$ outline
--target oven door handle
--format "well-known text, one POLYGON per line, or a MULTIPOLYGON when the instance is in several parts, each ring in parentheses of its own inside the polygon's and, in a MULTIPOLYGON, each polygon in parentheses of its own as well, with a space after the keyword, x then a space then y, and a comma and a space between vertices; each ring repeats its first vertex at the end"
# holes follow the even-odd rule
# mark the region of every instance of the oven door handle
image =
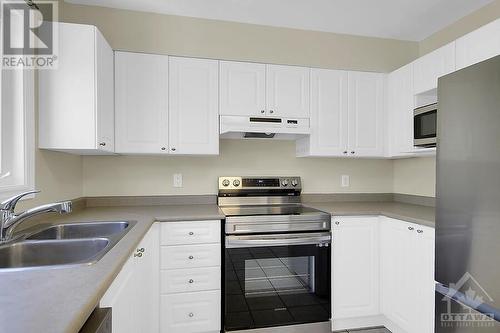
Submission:
POLYGON ((260 238, 257 236, 226 236, 226 248, 258 247, 269 246, 305 245, 316 244, 326 245, 331 243, 331 235, 328 233, 324 233, 319 235, 305 235, 300 237, 287 235, 279 235, 270 237, 266 236, 260 238))

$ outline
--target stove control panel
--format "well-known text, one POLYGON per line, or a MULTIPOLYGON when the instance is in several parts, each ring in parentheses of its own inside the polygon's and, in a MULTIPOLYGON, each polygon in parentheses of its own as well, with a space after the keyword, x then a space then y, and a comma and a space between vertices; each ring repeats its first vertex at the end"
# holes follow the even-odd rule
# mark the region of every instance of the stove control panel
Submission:
POLYGON ((271 190, 288 189, 301 190, 301 181, 300 177, 245 177, 223 176, 224 177, 219 177, 218 188, 223 191, 226 190, 235 190, 254 189, 271 190))

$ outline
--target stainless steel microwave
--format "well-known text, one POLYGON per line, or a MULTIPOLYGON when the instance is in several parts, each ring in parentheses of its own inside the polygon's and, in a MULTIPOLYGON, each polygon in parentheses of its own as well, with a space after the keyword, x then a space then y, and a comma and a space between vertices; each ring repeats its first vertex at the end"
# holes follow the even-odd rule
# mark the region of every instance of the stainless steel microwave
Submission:
POLYGON ((432 104, 417 108, 414 111, 414 147, 423 147, 427 148, 436 146, 437 113, 438 107, 438 103, 432 104))

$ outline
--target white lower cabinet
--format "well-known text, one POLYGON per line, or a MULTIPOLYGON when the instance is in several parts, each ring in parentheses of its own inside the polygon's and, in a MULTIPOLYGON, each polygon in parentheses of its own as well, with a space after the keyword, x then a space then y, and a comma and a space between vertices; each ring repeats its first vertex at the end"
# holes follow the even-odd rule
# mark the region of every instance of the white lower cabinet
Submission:
POLYGON ((112 307, 112 329, 113 333, 135 333, 140 332, 149 333, 158 332, 159 328, 159 286, 158 279, 159 273, 158 269, 159 265, 159 240, 158 223, 155 223, 148 232, 140 243, 137 248, 125 264, 122 269, 100 301, 100 307, 112 307))
POLYGON ((332 293, 333 303, 332 326, 334 330, 339 330, 384 325, 394 333, 434 333, 434 229, 411 223, 382 216, 378 217, 368 216, 333 217, 332 293))
POLYGON ((221 228, 220 221, 200 221, 169 223, 162 224, 160 257, 160 333, 182 333, 219 332, 221 327, 221 244, 220 240, 221 228))

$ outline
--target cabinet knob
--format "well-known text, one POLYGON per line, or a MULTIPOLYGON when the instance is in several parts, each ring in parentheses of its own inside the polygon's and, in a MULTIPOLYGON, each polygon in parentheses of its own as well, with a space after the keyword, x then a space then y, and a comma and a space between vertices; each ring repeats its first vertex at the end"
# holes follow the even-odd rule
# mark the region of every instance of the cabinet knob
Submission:
POLYGON ((335 221, 335 225, 339 225, 341 223, 339 221, 335 221))
POLYGON ((409 225, 408 230, 413 231, 414 229, 415 228, 410 226, 409 225))
POLYGON ((262 110, 260 111, 262 115, 263 114, 265 113, 265 110, 262 110))
POLYGON ((144 248, 138 248, 137 251, 138 252, 142 253, 146 251, 145 250, 144 248))
POLYGON ((139 258, 143 256, 143 255, 140 251, 139 253, 135 253, 134 256, 135 257, 139 257, 139 258))
POLYGON ((417 230, 417 233, 421 233, 419 234, 423 233, 423 230, 419 230, 421 229, 417 230))
POLYGON ((189 317, 192 317, 190 318, 194 317, 194 313, 190 312, 192 313, 189 313, 189 317))
POLYGON ((190 284, 194 283, 194 281, 195 280, 191 279, 188 281, 190 284))
POLYGON ((347 151, 343 151, 343 154, 347 154, 349 152, 347 151))
POLYGON ((195 258, 191 255, 187 258, 191 260, 195 258))
POLYGON ((194 235, 194 232, 189 232, 190 237, 191 236, 194 235))
POLYGON ((106 147, 106 143, 105 142, 101 142, 100 144, 99 142, 99 145, 104 147, 105 145, 106 147))
POLYGON ((164 151, 166 150, 166 147, 161 147, 161 150, 164 151))
POLYGON ((355 151, 351 151, 351 154, 355 154, 355 151))
POLYGON ((272 114, 274 113, 274 110, 271 110, 269 111, 271 115, 272 114))
POLYGON ((176 151, 176 148, 171 148, 171 151, 176 151))

